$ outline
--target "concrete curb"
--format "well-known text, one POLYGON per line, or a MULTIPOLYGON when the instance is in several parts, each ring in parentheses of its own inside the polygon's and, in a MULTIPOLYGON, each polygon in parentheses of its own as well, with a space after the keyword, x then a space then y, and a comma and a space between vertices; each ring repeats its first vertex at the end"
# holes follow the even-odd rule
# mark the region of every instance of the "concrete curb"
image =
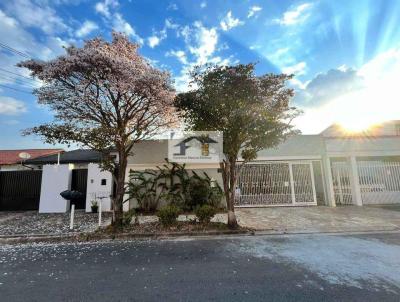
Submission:
POLYGON ((392 229, 358 230, 340 231, 301 230, 303 231, 289 230, 275 230, 271 229, 267 230, 234 230, 216 231, 194 232, 177 232, 155 233, 143 233, 139 234, 127 233, 105 234, 89 233, 77 233, 77 232, 66 234, 37 234, 18 236, 19 235, 14 235, 6 237, 3 235, 0 239, 0 244, 47 243, 72 242, 91 242, 95 241, 127 239, 138 240, 151 239, 155 240, 164 239, 187 238, 206 239, 228 236, 271 236, 294 235, 354 235, 371 234, 394 233, 400 233, 400 228, 394 228, 392 229))
POLYGON ((85 242, 106 240, 125 239, 158 239, 173 238, 186 237, 184 238, 193 237, 203 237, 227 235, 251 235, 253 231, 241 230, 226 230, 224 231, 216 231, 194 232, 177 232, 155 233, 143 233, 139 234, 129 233, 104 234, 90 233, 83 233, 57 234, 47 234, 27 235, 21 236, 15 235, 7 237, 0 237, 0 244, 12 244, 35 243, 46 242, 46 243, 69 242, 85 242))

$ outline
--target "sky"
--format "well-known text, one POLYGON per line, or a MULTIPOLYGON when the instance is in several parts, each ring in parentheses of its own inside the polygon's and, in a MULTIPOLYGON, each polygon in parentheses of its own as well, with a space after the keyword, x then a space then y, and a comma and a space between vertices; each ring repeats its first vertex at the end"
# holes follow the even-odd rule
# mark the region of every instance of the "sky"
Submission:
POLYGON ((307 1, 271 0, 236 0, 232 1, 218 0, 191 1, 187 0, 133 0, 129 1, 115 0, 86 1, 82 0, 4 0, 0 2, 0 149, 48 147, 37 137, 21 137, 21 130, 53 120, 52 113, 45 108, 38 105, 31 89, 39 87, 40 83, 31 78, 28 71, 15 66, 18 62, 31 58, 49 60, 63 54, 65 45, 82 46, 85 40, 98 36, 110 39, 112 30, 123 32, 132 40, 141 45, 140 51, 154 66, 171 72, 177 91, 187 91, 189 79, 188 72, 196 65, 207 63, 230 65, 241 63, 258 62, 256 71, 259 75, 267 73, 290 73, 296 76, 288 83, 297 92, 291 103, 304 113, 293 122, 305 134, 317 134, 333 123, 339 123, 350 129, 357 129, 386 120, 400 119, 400 108, 398 87, 400 76, 400 0, 313 0, 307 1))

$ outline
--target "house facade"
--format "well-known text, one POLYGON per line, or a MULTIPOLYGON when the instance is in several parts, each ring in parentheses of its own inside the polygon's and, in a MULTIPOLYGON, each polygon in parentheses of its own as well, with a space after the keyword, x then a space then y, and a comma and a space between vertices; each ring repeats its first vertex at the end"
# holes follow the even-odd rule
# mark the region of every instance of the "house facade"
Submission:
MULTIPOLYGON (((258 153, 257 159, 243 166, 237 184, 235 206, 242 207, 274 206, 343 205, 381 204, 400 203, 400 121, 390 121, 374 127, 363 132, 353 133, 347 131, 338 125, 333 125, 317 135, 300 135, 291 137, 275 148, 263 150, 258 153)), ((135 155, 129 159, 127 169, 140 170, 153 169, 164 163, 168 153, 168 145, 167 140, 154 140, 142 142, 136 146, 135 155)), ((218 164, 206 164, 186 163, 187 169, 194 170, 198 173, 205 172, 222 185, 222 180, 218 164)), ((136 202, 132 201, 130 207, 134 206, 136 202)))
MULTIPOLYGON (((255 160, 242 166, 238 164, 241 170, 236 189, 235 207, 283 206, 348 205, 389 204, 400 203, 400 121, 392 121, 381 124, 361 133, 351 133, 337 125, 333 125, 317 135, 299 135, 291 137, 277 147, 260 151, 255 160)), ((58 194, 68 189, 81 191, 85 197, 78 207, 90 212, 91 201, 101 202, 103 211, 111 210, 111 196, 113 192, 113 182, 111 173, 100 169, 101 154, 91 150, 76 150, 55 155, 44 156, 24 161, 26 165, 41 171, 40 193, 37 197, 37 209, 41 212, 64 212, 69 210, 69 203, 58 194)), ((135 145, 134 155, 128 158, 126 182, 129 178, 129 171, 153 169, 163 165, 168 157, 168 140, 146 140, 135 145)), ((222 178, 218 163, 205 163, 187 162, 186 168, 200 174, 205 172, 222 186, 222 178)), ((136 200, 130 200, 123 205, 125 210, 138 206, 136 200)))

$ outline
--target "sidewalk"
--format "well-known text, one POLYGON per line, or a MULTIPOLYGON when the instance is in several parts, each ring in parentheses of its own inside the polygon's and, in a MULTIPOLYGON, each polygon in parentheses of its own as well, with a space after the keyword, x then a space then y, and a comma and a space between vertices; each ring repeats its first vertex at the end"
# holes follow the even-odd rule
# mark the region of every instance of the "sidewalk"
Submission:
POLYGON ((386 231, 393 231, 400 230, 400 212, 389 206, 385 207, 357 206, 344 206, 335 208, 322 206, 315 206, 311 207, 280 207, 258 208, 238 208, 235 210, 239 224, 242 226, 254 229, 257 231, 269 231, 299 233, 310 233, 319 232, 323 233, 330 232, 363 232, 386 231))

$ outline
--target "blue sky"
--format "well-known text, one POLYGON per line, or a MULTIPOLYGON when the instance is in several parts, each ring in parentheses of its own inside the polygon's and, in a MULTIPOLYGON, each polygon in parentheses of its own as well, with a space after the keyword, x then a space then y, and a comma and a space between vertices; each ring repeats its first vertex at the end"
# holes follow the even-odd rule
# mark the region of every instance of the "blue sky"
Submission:
POLYGON ((258 62, 257 73, 276 72, 294 73, 296 78, 289 84, 297 90, 293 103, 303 110, 304 114, 296 120, 296 125, 305 133, 318 133, 334 121, 355 128, 388 119, 400 119, 400 107, 396 85, 400 76, 400 0, 334 0, 287 1, 281 0, 245 1, 167 1, 133 0, 129 1, 105 0, 98 1, 60 0, 3 0, 0 5, 0 149, 15 148, 45 147, 38 138, 20 136, 22 129, 52 120, 52 113, 36 104, 35 98, 30 92, 41 83, 30 79, 27 71, 15 67, 16 63, 29 57, 43 59, 50 59, 63 53, 63 46, 70 44, 81 45, 85 39, 100 35, 109 40, 112 29, 124 32, 133 40, 141 44, 140 52, 156 66, 171 71, 178 91, 187 90, 188 78, 187 73, 194 65, 206 63, 227 64, 258 62))

